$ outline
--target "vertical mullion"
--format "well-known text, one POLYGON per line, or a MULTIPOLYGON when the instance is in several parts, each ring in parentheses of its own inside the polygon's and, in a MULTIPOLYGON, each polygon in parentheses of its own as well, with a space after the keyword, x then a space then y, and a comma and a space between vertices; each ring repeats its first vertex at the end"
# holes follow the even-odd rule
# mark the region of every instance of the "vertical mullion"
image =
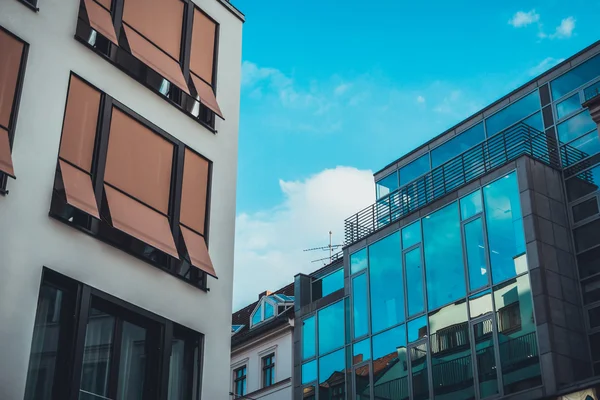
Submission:
POLYGON ((162 343, 159 349, 160 355, 162 357, 159 362, 161 366, 160 370, 162 374, 158 377, 160 381, 159 387, 160 399, 165 400, 168 398, 169 388, 170 362, 170 358, 172 351, 173 329, 173 323, 168 321, 165 325, 162 331, 163 331, 162 343))
MULTIPOLYGON (((105 94, 103 94, 97 128, 92 168, 93 185, 95 197, 100 206, 99 208, 100 214, 102 214, 103 192, 104 177, 107 155, 113 104, 112 98, 105 94)), ((92 230, 97 231, 100 221, 92 219, 92 230)), ((117 2, 120 0, 114 0, 117 2)))
POLYGON ((69 391, 69 400, 77 400, 79 397, 79 391, 80 385, 85 343, 86 331, 90 307, 91 293, 90 286, 84 285, 79 288, 77 295, 77 302, 78 306, 75 315, 75 333, 73 343, 72 373, 69 391))
POLYGON ((124 0, 112 0, 112 6, 111 10, 114 28, 115 29, 116 37, 119 38, 121 30, 124 5, 124 0))
MULTIPOLYGON (((476 398, 479 399, 481 398, 480 391, 478 369, 477 351, 476 344, 475 340, 474 327, 479 321, 475 320, 475 321, 470 320, 470 311, 468 307, 468 315, 467 313, 468 321, 468 330, 469 328, 468 336, 470 341, 473 379, 474 391, 476 398)), ((467 306, 469 303, 467 299, 467 306)))
POLYGON ((188 1, 185 4, 185 10, 183 24, 183 36, 181 44, 180 55, 180 62, 185 80, 189 83, 190 73, 191 45, 192 38, 193 24, 194 8, 194 2, 188 1))
MULTIPOLYGON (((169 211, 172 233, 174 240, 181 254, 183 254, 178 244, 180 243, 180 221, 181 203, 182 191, 185 148, 184 144, 179 144, 174 151, 174 164, 172 170, 169 211)), ((181 260, 173 258, 170 264, 171 264, 170 268, 173 273, 177 273, 176 267, 181 264, 181 260)))
POLYGON ((123 318, 115 318, 115 323, 113 333, 113 344, 111 347, 110 357, 109 386, 109 397, 115 399, 117 398, 118 390, 121 347, 123 326, 123 318))

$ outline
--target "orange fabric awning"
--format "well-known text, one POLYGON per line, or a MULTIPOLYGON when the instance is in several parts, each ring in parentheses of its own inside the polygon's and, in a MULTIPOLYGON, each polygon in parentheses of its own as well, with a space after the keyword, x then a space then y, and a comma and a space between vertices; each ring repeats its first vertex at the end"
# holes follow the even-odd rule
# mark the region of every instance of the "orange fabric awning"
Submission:
POLYGON ((67 203, 76 208, 98 219, 100 219, 96 200, 93 189, 90 175, 74 167, 63 160, 59 160, 60 167, 67 203))
POLYGON ((195 232, 180 224, 181 231, 185 242, 192 265, 197 268, 216 278, 218 278, 214 269, 204 238, 195 232))
POLYGON ((113 43, 118 46, 118 42, 110 12, 109 12, 98 4, 93 0, 84 0, 90 26, 101 34, 113 43))
POLYGON ((191 73, 190 75, 198 93, 201 103, 203 104, 221 118, 224 119, 221 111, 216 99, 215 94, 212 87, 198 77, 191 73))
POLYGON ((178 259, 179 257, 172 234, 170 225, 167 217, 105 184, 104 186, 113 227, 138 239, 145 243, 158 249, 178 259))
POLYGON ((16 178, 13 167, 8 131, 0 127, 0 171, 5 173, 13 178, 16 178))

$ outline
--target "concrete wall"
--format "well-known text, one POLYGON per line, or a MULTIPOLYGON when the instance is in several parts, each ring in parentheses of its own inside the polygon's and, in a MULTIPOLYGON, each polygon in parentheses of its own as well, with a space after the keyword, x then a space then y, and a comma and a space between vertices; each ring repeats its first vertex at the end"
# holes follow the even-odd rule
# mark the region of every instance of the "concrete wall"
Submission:
POLYGON ((18 179, 8 181, 9 195, 0 198, 0 220, 4 229, 0 233, 0 396, 3 400, 23 399, 42 266, 47 267, 205 334, 205 364, 202 395, 205 399, 228 399, 229 362, 225 354, 229 354, 232 292, 234 235, 242 22, 217 0, 194 0, 198 5, 221 24, 220 30, 217 98, 227 121, 216 120, 217 135, 213 134, 74 39, 80 0, 39 0, 39 12, 35 12, 15 0, 0 0, 0 25, 29 43, 30 47, 12 156, 18 179), (206 293, 158 269, 55 220, 48 217, 70 70, 75 72, 113 97, 213 161, 212 200, 210 219, 210 251, 219 279, 209 278, 210 292, 206 293))

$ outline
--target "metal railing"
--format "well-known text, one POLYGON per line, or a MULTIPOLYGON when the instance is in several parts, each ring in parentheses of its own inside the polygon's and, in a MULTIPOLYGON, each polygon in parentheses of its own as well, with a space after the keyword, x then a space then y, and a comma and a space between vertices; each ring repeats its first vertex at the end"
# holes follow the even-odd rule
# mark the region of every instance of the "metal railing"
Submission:
POLYGON ((349 245, 369 235, 375 231, 425 206, 464 185, 521 156, 526 155, 556 168, 560 168, 559 154, 556 139, 551 137, 524 123, 519 123, 484 141, 434 169, 425 175, 413 181, 380 199, 375 203, 362 210, 345 220, 345 242, 349 245))
POLYGON ((599 95, 600 95, 600 82, 598 82, 593 85, 585 89, 584 90, 584 97, 586 102, 599 95))

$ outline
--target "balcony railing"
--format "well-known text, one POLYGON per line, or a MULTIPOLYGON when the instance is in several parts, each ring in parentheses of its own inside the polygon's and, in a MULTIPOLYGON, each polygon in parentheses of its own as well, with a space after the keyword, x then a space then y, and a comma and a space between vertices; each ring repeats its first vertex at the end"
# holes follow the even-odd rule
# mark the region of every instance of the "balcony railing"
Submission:
POLYGON ((431 171, 425 175, 381 198, 375 203, 345 220, 345 238, 346 244, 351 244, 369 235, 375 231, 423 207, 464 185, 521 156, 526 155, 556 168, 560 168, 560 163, 556 140, 553 136, 548 136, 525 123, 519 123, 475 146, 431 171))
POLYGON ((597 82, 597 83, 589 87, 584 90, 584 97, 586 102, 590 100, 595 97, 600 95, 600 82, 597 82))

